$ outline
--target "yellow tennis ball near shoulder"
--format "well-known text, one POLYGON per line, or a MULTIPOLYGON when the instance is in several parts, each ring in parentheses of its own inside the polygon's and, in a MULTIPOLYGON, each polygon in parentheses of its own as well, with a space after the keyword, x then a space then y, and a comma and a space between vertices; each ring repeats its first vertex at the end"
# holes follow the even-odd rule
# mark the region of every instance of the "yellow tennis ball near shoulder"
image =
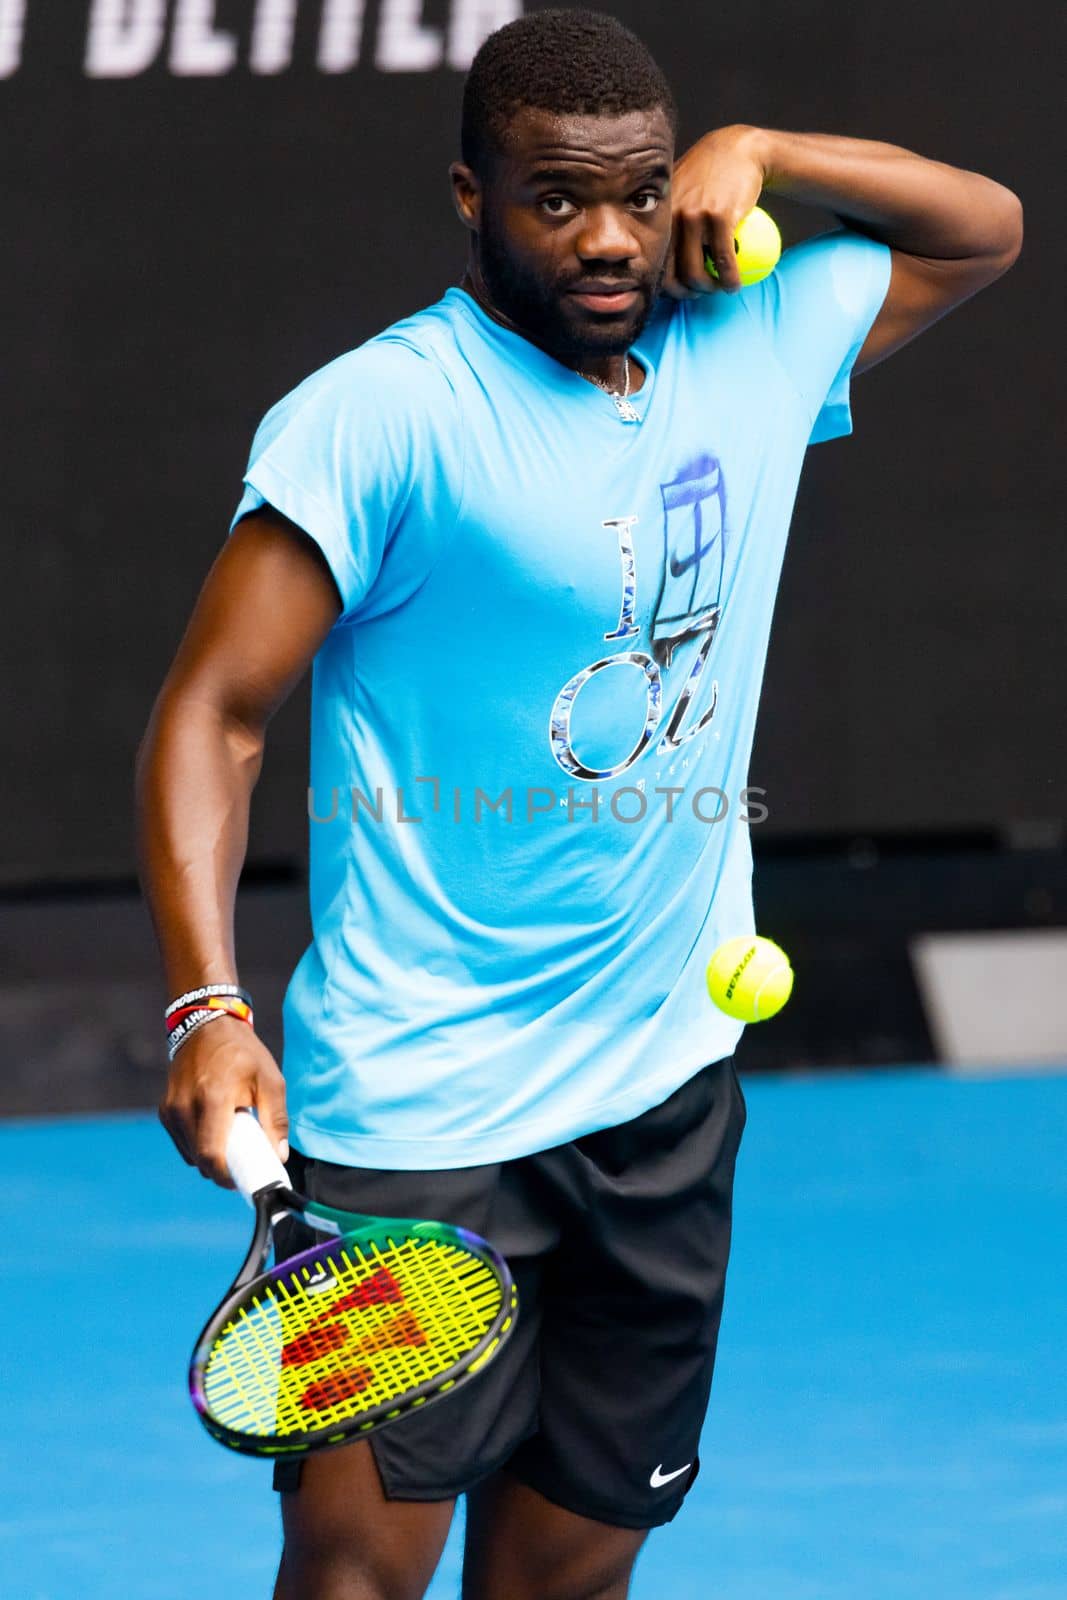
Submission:
MULTIPOLYGON (((747 286, 763 280, 773 271, 781 255, 781 237, 776 224, 770 214, 756 206, 744 217, 734 230, 735 247, 741 284, 747 286)), ((710 256, 705 255, 706 269, 712 277, 717 278, 718 273, 710 256)))
POLYGON ((792 993, 794 974, 785 952, 773 940, 753 935, 743 935, 728 940, 718 947, 709 961, 706 972, 707 987, 712 1001, 727 1015, 746 1022, 766 1020, 782 1009, 792 993))

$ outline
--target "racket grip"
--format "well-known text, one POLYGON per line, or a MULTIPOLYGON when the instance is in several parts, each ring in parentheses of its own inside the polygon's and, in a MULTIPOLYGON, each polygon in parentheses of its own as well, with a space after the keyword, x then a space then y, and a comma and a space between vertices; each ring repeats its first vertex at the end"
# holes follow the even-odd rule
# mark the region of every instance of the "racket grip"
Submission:
POLYGON ((231 1176, 239 1191, 249 1200, 262 1189, 274 1186, 289 1186, 288 1176, 270 1141, 251 1110, 242 1108, 236 1111, 226 1147, 226 1159, 231 1176))

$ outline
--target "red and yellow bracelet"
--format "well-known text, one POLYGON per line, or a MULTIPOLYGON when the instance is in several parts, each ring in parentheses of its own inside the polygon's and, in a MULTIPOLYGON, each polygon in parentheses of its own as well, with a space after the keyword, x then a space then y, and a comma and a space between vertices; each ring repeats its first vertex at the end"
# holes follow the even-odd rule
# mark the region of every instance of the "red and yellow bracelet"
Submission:
POLYGON ((184 993, 172 1002, 165 1010, 168 1056, 172 1062, 178 1050, 200 1027, 225 1015, 235 1016, 250 1026, 254 1025, 251 995, 236 985, 212 984, 184 993))

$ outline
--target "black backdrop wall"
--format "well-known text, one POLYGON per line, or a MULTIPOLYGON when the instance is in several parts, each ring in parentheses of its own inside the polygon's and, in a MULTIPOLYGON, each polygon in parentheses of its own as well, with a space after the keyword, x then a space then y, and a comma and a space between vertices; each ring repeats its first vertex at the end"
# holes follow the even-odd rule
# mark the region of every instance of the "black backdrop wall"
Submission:
MULTIPOLYGON (((266 407, 310 371, 443 291, 461 272, 465 240, 451 210, 446 168, 456 151, 462 72, 481 36, 522 9, 508 0, 96 0, 0 0, 3 365, 0 417, 2 491, 5 799, 0 882, 130 874, 133 868, 131 778, 135 745, 202 578, 225 534, 254 425, 266 407)), ((913 0, 858 6, 838 0, 754 0, 738 8, 619 0, 609 9, 645 36, 677 86, 686 145, 711 126, 736 121, 881 139, 990 175, 1019 192, 1027 211, 1027 246, 1012 273, 854 386, 855 435, 809 452, 780 596, 752 781, 769 789, 768 836, 1058 824, 1067 809, 1063 681, 1062 392, 1053 389, 1062 354, 1063 236, 1060 214, 1061 9, 913 0)), ((277 719, 255 807, 251 860, 299 859, 304 850, 305 698, 300 693, 277 719)), ((833 224, 828 215, 772 199, 788 243, 833 224)))

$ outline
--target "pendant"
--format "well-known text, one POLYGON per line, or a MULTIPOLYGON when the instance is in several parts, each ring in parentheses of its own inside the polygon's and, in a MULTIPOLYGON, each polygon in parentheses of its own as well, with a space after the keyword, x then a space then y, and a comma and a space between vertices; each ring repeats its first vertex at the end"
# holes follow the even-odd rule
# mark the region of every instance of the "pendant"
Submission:
POLYGON ((626 423, 636 423, 640 421, 640 415, 628 399, 618 392, 613 392, 612 397, 621 420, 626 423))

